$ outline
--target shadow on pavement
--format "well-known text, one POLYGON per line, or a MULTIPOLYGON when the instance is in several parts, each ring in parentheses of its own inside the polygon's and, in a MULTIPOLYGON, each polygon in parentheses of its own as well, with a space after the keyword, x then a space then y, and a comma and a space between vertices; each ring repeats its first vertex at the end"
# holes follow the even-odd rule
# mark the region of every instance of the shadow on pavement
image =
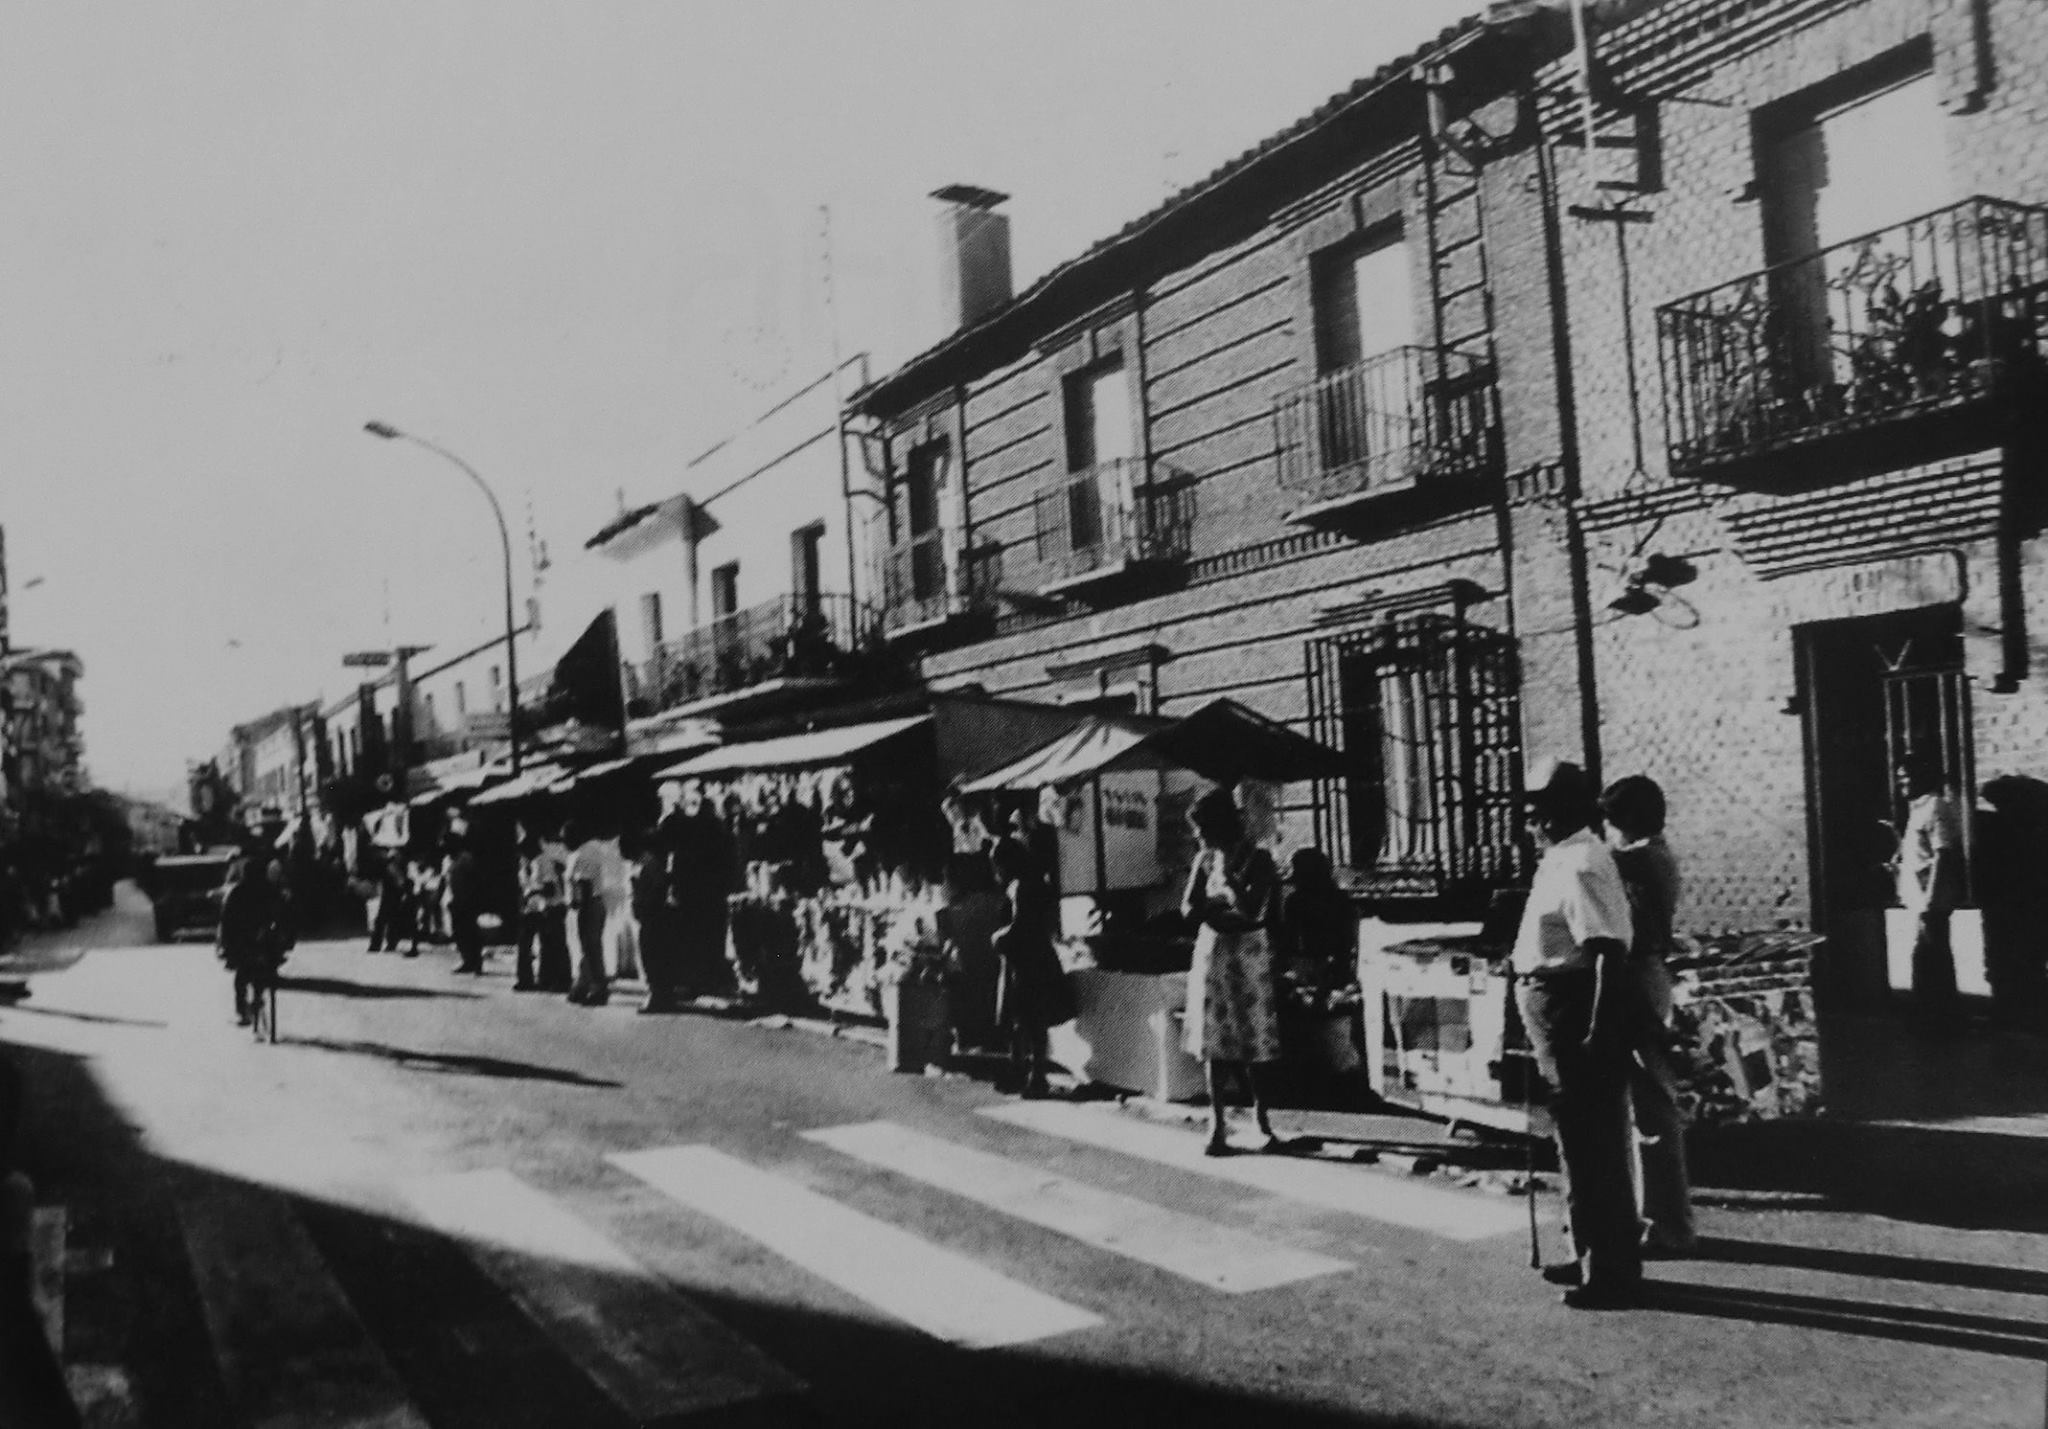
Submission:
MULTIPOLYGON (((308 1199, 154 1154, 105 1099, 85 1060, 40 1049, 8 1047, 32 1088, 26 1157, 42 1202, 68 1205, 75 1254, 105 1253, 101 1272, 69 1280, 66 1361, 122 1367, 135 1424, 190 1425, 241 1423, 241 1411, 206 1324, 179 1207, 214 1197, 271 1196, 285 1202, 407 1396, 434 1429, 628 1429, 632 1422, 502 1285, 485 1273, 457 1242, 416 1225, 327 1201, 308 1199)), ((895 1324, 676 1284, 675 1290, 813 1387, 803 1396, 770 1398, 658 1421, 682 1429, 823 1429, 827 1426, 975 1425, 977 1429, 1122 1429, 1148 1425, 1334 1429, 1480 1429, 1473 1419, 1390 1415, 1290 1404, 1275 1396, 1062 1357, 1059 1346, 991 1352, 957 1349, 895 1324)), ((283 1344, 296 1363, 310 1364, 320 1345, 283 1344)), ((318 1408, 322 1385, 304 1384, 305 1408, 318 1408)), ((260 1344, 267 1328, 241 1324, 236 1332, 260 1344)))
POLYGON ((372 1057, 404 1067, 425 1071, 475 1075, 520 1080, 545 1081, 591 1088, 616 1089, 624 1084, 614 1080, 592 1077, 579 1072, 482 1055, 417 1051, 378 1043, 285 1035, 280 1039, 283 1044, 347 1054, 372 1057))
POLYGON ((1881 1302, 1670 1282, 1652 1282, 1645 1287, 1646 1305, 1659 1310, 1757 1323, 1791 1325, 1862 1336, 1967 1350, 2025 1360, 2048 1360, 2048 1323, 1881 1302))
POLYGON ((361 982, 329 977, 301 977, 281 974, 277 980, 280 991, 367 1000, 455 999, 460 1000, 478 1000, 482 993, 361 982))
POLYGON ((100 1025, 124 1026, 148 1029, 167 1029, 169 1024, 161 1021, 127 1018, 113 1015, 89 1013, 38 1005, 26 1000, 16 1000, 5 1004, 10 1011, 100 1025))
POLYGON ((1696 1128, 1687 1140, 1694 1185, 1715 1190, 1821 1197, 1828 1209, 1851 1209, 1931 1224, 1984 1229, 2048 1231, 2048 1137, 1897 1123, 1862 1122, 1822 1117, 1779 1120, 1696 1128))
POLYGON ((2048 1296, 2048 1272, 1978 1263, 1926 1259, 1900 1255, 1708 1237, 1701 1237, 1694 1259, 1733 1263, 1767 1265, 1912 1282, 1955 1286, 1999 1292, 2048 1296))

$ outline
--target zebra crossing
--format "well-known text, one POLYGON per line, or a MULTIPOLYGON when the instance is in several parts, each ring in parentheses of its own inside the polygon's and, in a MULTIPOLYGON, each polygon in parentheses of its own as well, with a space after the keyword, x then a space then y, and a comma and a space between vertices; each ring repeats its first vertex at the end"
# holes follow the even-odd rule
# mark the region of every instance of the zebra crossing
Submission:
MULTIPOLYGON (((632 1242, 647 1235, 728 1247, 738 1240, 861 1305, 876 1319, 967 1350, 993 1350, 1110 1330, 1145 1307, 1069 1301, 1032 1282, 1034 1265, 992 1264, 815 1188, 804 1164, 765 1166, 707 1144, 620 1149, 588 1169, 615 1199, 630 1192, 658 1210, 621 1231, 587 1184, 561 1191, 499 1166, 404 1178, 390 1185, 390 1203, 414 1224, 453 1245, 628 1422, 668 1421, 760 1401, 803 1401, 805 1379, 700 1306, 689 1285, 655 1270, 661 1248, 632 1242)), ((1411 1184, 1388 1174, 1283 1158, 1202 1158, 1196 1137, 1088 1106, 1036 1102, 985 1109, 989 1120, 958 1139, 886 1121, 810 1128, 792 1142, 833 1183, 851 1172, 882 1192, 882 1204, 939 1194, 1051 1234, 1114 1266, 1140 1265, 1220 1296, 1261 1295, 1348 1273, 1379 1248, 1361 1221, 1461 1242, 1515 1229, 1514 1209, 1472 1192, 1411 1184), (1158 1167, 1208 1179, 1216 1190, 1352 1216, 1357 1253, 1346 1259, 1186 1210, 1204 1197, 1131 1195, 1045 1163, 1096 1167, 1105 1151, 1126 1156, 1156 1184, 1158 1167)), ((221 1378, 248 1425, 348 1425, 417 1429, 429 1422, 282 1194, 234 1186, 179 1205, 179 1220, 221 1378)))

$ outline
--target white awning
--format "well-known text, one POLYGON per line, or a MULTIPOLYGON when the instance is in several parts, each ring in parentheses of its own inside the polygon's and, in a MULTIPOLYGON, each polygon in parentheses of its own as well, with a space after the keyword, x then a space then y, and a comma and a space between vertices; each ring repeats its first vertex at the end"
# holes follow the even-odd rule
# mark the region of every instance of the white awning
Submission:
POLYGON ((841 763, 888 740, 931 724, 930 714, 919 715, 723 746, 682 760, 659 771, 656 777, 662 780, 703 777, 751 771, 816 767, 841 763))
POLYGON ((1114 769, 1185 768, 1224 785, 1251 778, 1285 782, 1340 776, 1346 771, 1341 754, 1230 699, 1218 698, 1176 721, 1098 715, 1030 754, 965 786, 966 792, 1063 786, 1114 769))
POLYGON ((1062 786, 1103 771, 1141 747, 1162 725, 1157 721, 1140 724, 1097 715, 1027 755, 964 786, 964 793, 1062 786))
POLYGON ((519 776, 480 793, 469 801, 471 808, 498 804, 549 791, 572 777, 570 772, 558 766, 541 766, 526 768, 519 776))

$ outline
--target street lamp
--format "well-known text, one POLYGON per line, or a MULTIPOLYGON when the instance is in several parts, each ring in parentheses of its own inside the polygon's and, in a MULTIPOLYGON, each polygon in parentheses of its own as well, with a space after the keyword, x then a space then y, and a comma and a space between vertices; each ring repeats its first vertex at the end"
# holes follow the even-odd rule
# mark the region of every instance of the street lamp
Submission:
POLYGON ((476 470, 458 456, 432 441, 402 431, 386 423, 373 420, 365 424, 365 430, 372 435, 387 440, 404 440, 437 454, 464 472, 485 495, 497 525, 503 558, 506 661, 508 684, 508 734, 512 775, 518 775, 521 767, 517 730, 519 715, 519 687, 516 656, 512 559, 508 532, 499 502, 490 487, 476 470))

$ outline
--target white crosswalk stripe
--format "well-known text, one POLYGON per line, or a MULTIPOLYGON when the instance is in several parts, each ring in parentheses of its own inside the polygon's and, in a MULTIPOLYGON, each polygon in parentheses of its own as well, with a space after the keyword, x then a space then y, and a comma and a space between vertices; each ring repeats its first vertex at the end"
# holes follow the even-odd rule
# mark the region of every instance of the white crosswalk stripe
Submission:
POLYGON ((1100 1325, 1099 1316, 1012 1280, 964 1256, 843 1205, 812 1190, 709 1147, 687 1146, 614 1154, 607 1159, 689 1209, 723 1223, 843 1291, 943 1341, 974 1349, 1021 1344, 1100 1325))
POLYGON ((1096 1107, 1048 1102, 1018 1102, 982 1109, 981 1114, 1029 1130, 1118 1152, 1309 1204, 1464 1242, 1517 1231, 1524 1224, 1521 1207, 1472 1193, 1416 1183, 1389 1175, 1297 1158, 1246 1156, 1215 1158, 1204 1156, 1200 1139, 1185 1132, 1150 1124, 1125 1114, 1096 1107))
POLYGON ((1229 1294, 1263 1290, 1354 1268, 1347 1262, 1275 1243, 1226 1227, 884 1121, 807 1132, 805 1137, 880 1168, 938 1188, 1089 1245, 1229 1294))
POLYGON ((251 1429, 303 1429, 307 1426, 346 1425, 353 1429, 428 1429, 285 1200, 268 1192, 220 1190, 179 1204, 178 1214, 215 1355, 241 1422, 251 1429))
POLYGON ((578 1367, 636 1422, 682 1415, 804 1390, 802 1381, 682 1297, 618 1245, 546 1194, 501 1169, 424 1177, 403 1183, 399 1191, 426 1224, 464 1244, 474 1262, 519 1304, 578 1367))

